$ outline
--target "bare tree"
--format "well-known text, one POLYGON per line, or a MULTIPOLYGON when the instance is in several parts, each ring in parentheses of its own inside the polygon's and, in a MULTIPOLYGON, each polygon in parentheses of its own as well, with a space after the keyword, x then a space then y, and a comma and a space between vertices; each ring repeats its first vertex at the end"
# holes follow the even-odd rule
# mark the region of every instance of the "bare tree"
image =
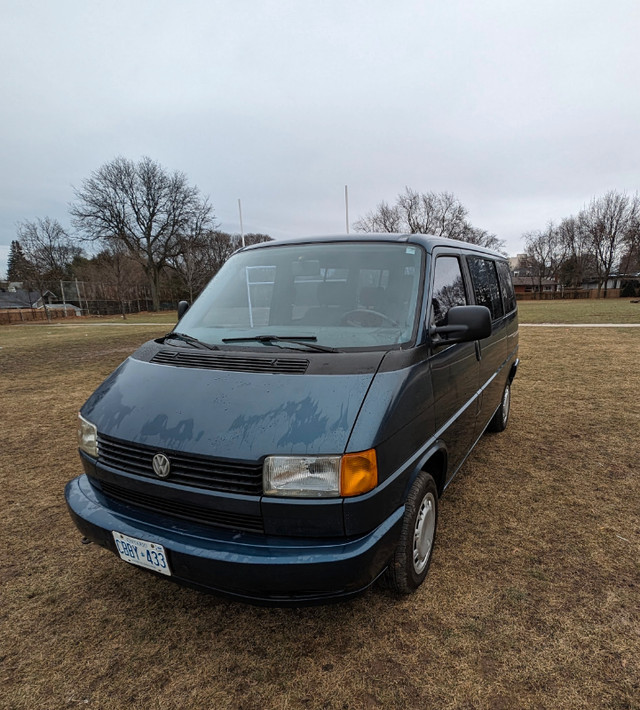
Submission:
POLYGON ((96 258, 96 265, 111 285, 116 299, 119 304, 122 317, 126 320, 126 302, 134 289, 136 281, 136 271, 140 271, 140 266, 132 260, 123 242, 113 242, 102 252, 96 258))
POLYGON ((419 193, 406 186, 404 193, 399 194, 393 206, 383 201, 373 210, 355 222, 354 227, 357 231, 364 232, 420 233, 461 240, 489 248, 502 249, 505 243, 495 235, 472 226, 468 219, 468 211, 451 192, 433 192, 419 193))
POLYGON ((602 291, 606 299, 608 288, 608 281, 614 267, 618 263, 624 245, 632 242, 636 233, 640 211, 640 201, 637 194, 631 196, 611 190, 600 198, 595 198, 578 215, 579 228, 583 233, 595 258, 595 263, 598 280, 598 298, 602 291))
POLYGON ((383 201, 379 204, 375 210, 370 212, 355 222, 354 227, 357 231, 363 232, 386 233, 398 233, 402 231, 402 219, 398 205, 392 206, 383 201))
POLYGON ((240 237, 236 240, 231 234, 215 230, 217 231, 211 233, 207 248, 207 267, 210 278, 214 276, 228 259, 240 246, 240 237))
POLYGON ((169 257, 168 262, 178 276, 185 288, 189 293, 189 299, 192 303, 194 299, 194 292, 199 292, 207 282, 211 276, 208 260, 211 241, 216 232, 205 227, 212 221, 200 210, 195 214, 187 229, 180 234, 177 239, 177 251, 169 257))
POLYGON ((625 235, 622 253, 619 265, 619 271, 623 274, 627 274, 640 271, 640 209, 634 223, 631 224, 625 235))
POLYGON ((161 273, 166 264, 180 252, 182 239, 197 221, 203 231, 211 222, 211 208, 206 198, 202 198, 197 187, 190 186, 184 173, 178 172, 169 173, 159 164, 145 156, 136 164, 120 156, 97 170, 75 192, 76 202, 69 207, 75 225, 87 239, 107 244, 120 243, 124 245, 128 253, 143 266, 149 282, 154 310, 159 310, 159 290, 161 273))
POLYGON ((582 229, 579 220, 572 216, 562 220, 557 227, 557 231, 562 257, 558 273, 564 285, 575 288, 579 288, 587 277, 595 276, 595 261, 588 238, 582 229))
POLYGON ((49 283, 64 279, 68 276, 73 259, 81 254, 82 250, 74 244, 69 236, 57 220, 46 217, 30 221, 26 220, 17 224, 17 233, 24 257, 23 272, 27 281, 35 284, 42 298, 43 306, 48 319, 50 315, 46 305, 45 294, 49 283))
MULTIPOLYGON (((249 233, 245 235, 245 245, 248 246, 269 241, 272 241, 272 237, 266 234, 262 233, 249 233)), ((241 239, 240 235, 233 235, 234 238, 239 240, 241 239)))
MULTIPOLYGON (((108 309, 108 304, 103 302, 117 301, 122 315, 126 318, 127 304, 136 301, 139 309, 140 297, 146 300, 148 289, 146 276, 142 267, 138 261, 133 259, 122 243, 115 242, 106 247, 90 259, 86 259, 74 266, 74 275, 83 282, 82 289, 85 300, 95 302, 95 308, 99 311, 101 307, 108 309)), ((79 291, 76 296, 80 298, 79 291)))
POLYGON ((556 278, 563 261, 564 254, 562 241, 558 229, 550 222, 545 231, 533 231, 524 235, 526 247, 527 267, 531 274, 532 281, 536 282, 538 286, 538 293, 542 295, 544 279, 556 278))
POLYGON ((203 234, 202 240, 192 240, 184 237, 180 237, 180 251, 169 260, 169 264, 176 274, 180 282, 189 295, 189 300, 193 302, 195 293, 199 292, 208 279, 209 273, 207 265, 207 245, 203 234))
POLYGON ((463 241, 497 251, 504 253, 505 241, 500 239, 494 234, 482 229, 471 227, 457 238, 463 241))
MULTIPOLYGON (((242 246, 242 239, 240 234, 231 234, 217 230, 209 230, 199 233, 194 230, 190 234, 180 237, 180 253, 170 260, 170 265, 178 277, 184 290, 188 291, 191 302, 234 252, 242 246)), ((272 240, 269 235, 258 233, 251 233, 244 235, 245 246, 272 240)))
MULTIPOLYGON (((213 277, 217 272, 234 252, 241 248, 242 244, 241 234, 231 234, 219 231, 214 231, 208 243, 208 258, 209 278, 213 277)), ((246 246, 272 240, 269 235, 258 233, 250 233, 245 235, 244 241, 246 246)))

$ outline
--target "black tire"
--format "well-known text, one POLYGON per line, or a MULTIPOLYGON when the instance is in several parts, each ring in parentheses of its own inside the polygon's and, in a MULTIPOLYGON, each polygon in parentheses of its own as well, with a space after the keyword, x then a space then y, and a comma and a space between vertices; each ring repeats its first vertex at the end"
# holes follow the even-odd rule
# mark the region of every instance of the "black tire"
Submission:
POLYGON ((430 564, 436 535, 438 511, 438 494, 435 482, 431 475, 423 471, 418 476, 407 497, 400 539, 385 575, 384 581, 386 586, 401 594, 410 594, 421 585, 427 574, 430 564))
POLYGON ((506 429, 508 422, 510 410, 510 402, 511 398, 510 391, 510 382, 507 382, 502 397, 500 405, 494 415, 488 426, 488 430, 494 432, 501 432, 506 429))

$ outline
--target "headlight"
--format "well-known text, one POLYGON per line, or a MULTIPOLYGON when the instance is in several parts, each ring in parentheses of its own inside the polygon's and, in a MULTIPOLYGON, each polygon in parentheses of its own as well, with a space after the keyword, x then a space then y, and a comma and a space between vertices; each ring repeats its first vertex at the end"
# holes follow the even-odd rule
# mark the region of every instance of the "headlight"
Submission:
POLYGON ((83 451, 94 458, 98 458, 97 431, 97 427, 78 414, 78 428, 77 432, 78 438, 78 446, 83 451))
POLYGON ((375 450, 371 450, 340 456, 271 456, 265 459, 263 470, 263 489, 265 495, 288 497, 333 497, 358 495, 369 491, 377 485, 377 464, 375 450))
POLYGON ((326 456, 292 457, 272 456, 266 458, 263 468, 263 486, 265 495, 307 497, 338 497, 340 493, 340 456, 326 456))

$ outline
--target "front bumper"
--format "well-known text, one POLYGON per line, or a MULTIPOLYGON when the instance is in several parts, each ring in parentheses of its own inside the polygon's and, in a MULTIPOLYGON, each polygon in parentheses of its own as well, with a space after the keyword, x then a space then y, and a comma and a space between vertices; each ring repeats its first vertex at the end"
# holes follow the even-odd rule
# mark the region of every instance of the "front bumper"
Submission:
POLYGON ((398 542, 404 508, 399 508, 374 530, 357 538, 307 539, 262 535, 192 524, 112 502, 94 488, 85 474, 67 483, 65 491, 66 502, 73 521, 85 537, 117 554, 112 534, 113 530, 162 545, 166 548, 173 580, 185 585, 251 602, 279 605, 319 603, 333 599, 343 599, 356 595, 368 587, 384 569, 398 542))

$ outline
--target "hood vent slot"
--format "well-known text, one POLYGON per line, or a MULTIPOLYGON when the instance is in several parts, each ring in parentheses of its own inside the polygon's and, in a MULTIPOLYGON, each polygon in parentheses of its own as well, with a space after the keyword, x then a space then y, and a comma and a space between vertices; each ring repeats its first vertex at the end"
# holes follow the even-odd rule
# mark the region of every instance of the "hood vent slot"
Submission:
POLYGON ((253 357, 236 357, 211 353, 161 350, 155 354, 151 361, 153 363, 168 365, 179 367, 230 371, 293 374, 302 374, 306 372, 309 364, 308 359, 280 357, 273 358, 253 357))

